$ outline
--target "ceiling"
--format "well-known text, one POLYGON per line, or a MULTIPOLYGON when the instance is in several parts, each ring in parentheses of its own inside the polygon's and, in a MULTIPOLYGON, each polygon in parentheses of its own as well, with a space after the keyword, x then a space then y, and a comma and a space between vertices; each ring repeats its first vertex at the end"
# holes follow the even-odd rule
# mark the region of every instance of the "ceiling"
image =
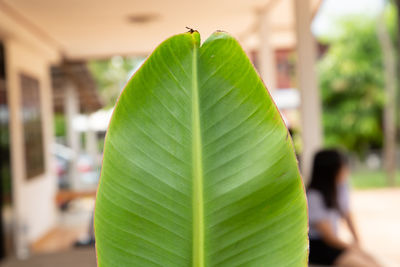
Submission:
MULTIPOLYGON (((248 48, 256 47, 259 41, 256 33, 257 25, 257 10, 269 7, 271 12, 271 28, 272 42, 277 47, 292 47, 295 43, 295 36, 293 30, 294 17, 293 0, 157 0, 66 0, 62 1, 48 0, 0 0, 12 16, 50 42, 68 59, 101 58, 116 55, 146 55, 159 43, 166 38, 174 34, 186 31, 186 26, 196 29, 201 33, 204 39, 215 30, 223 30, 229 32, 238 38, 248 48)), ((322 0, 311 0, 314 13, 322 0)))

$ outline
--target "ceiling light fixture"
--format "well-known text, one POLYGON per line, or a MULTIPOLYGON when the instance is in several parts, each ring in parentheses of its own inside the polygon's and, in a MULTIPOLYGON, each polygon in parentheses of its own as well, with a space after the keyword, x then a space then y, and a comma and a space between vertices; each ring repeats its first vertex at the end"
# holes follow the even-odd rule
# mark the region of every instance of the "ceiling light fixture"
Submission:
POLYGON ((155 21, 155 20, 159 19, 160 16, 157 14, 151 13, 149 13, 145 14, 134 14, 127 16, 128 22, 135 24, 143 24, 155 21))

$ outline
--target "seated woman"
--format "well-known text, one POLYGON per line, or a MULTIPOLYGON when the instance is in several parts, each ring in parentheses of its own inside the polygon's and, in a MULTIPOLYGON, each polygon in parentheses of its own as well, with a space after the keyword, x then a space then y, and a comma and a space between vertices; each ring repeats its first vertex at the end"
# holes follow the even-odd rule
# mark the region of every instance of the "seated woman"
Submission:
POLYGON ((307 194, 309 213, 309 231, 310 247, 309 262, 313 264, 344 266, 351 266, 355 267, 360 266, 366 267, 371 266, 380 266, 373 258, 359 247, 359 241, 357 232, 355 228, 349 208, 348 188, 347 183, 349 171, 347 160, 342 154, 335 150, 322 150, 315 155, 310 185, 307 190, 307 194), (353 236, 354 240, 354 244, 349 244, 340 239, 337 234, 338 221, 342 218, 345 220, 353 236))

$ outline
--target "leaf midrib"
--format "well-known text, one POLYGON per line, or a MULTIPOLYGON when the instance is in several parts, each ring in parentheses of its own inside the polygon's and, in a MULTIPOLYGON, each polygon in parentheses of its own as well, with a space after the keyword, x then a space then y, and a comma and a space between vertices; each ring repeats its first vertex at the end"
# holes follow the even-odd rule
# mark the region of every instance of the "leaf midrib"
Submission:
POLYGON ((203 177, 202 154, 202 144, 200 122, 199 92, 198 81, 198 52, 199 44, 194 35, 199 33, 195 32, 191 34, 193 41, 192 70, 192 140, 193 182, 193 197, 192 201, 193 207, 193 267, 204 267, 204 214, 203 185, 203 177))

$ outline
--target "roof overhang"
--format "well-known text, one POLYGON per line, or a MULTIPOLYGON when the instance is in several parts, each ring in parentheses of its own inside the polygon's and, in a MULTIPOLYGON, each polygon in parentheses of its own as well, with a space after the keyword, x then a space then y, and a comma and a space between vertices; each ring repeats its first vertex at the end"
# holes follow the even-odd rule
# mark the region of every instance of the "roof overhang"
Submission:
MULTIPOLYGON (((116 0, 112 1, 100 0, 66 0, 62 1, 46 0, 3 0, 0 6, 0 10, 11 16, 22 26, 34 32, 36 36, 51 46, 56 47, 64 57, 70 60, 109 57, 113 55, 146 55, 154 49, 156 45, 166 38, 174 34, 186 31, 185 26, 197 29, 202 35, 204 39, 215 30, 223 30, 229 32, 240 39, 245 48, 254 49, 258 44, 253 32, 257 21, 257 11, 270 5, 271 19, 271 36, 272 44, 276 47, 293 47, 295 44, 293 0, 206 0, 198 1, 176 0, 116 0)), ((322 0, 310 0, 314 13, 322 0)))

